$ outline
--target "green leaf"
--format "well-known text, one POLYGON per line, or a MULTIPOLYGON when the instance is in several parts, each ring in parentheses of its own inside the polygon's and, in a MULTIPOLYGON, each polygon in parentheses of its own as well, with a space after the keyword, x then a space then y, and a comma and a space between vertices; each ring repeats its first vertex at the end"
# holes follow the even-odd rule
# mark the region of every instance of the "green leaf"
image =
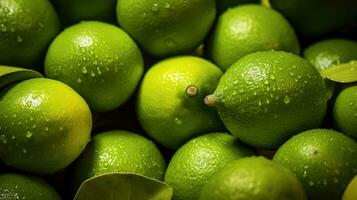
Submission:
POLYGON ((33 78, 37 78, 44 77, 38 72, 33 70, 15 67, 4 66, 0 66, 0 89, 3 88, 3 87, 15 82, 33 78))
POLYGON ((94 177, 83 182, 76 195, 74 200, 170 200, 173 193, 173 189, 165 183, 136 174, 130 173, 111 173, 94 177))
POLYGON ((356 82, 357 80, 357 61, 351 61, 351 62, 338 65, 331 67, 321 71, 320 72, 323 77, 332 81, 340 83, 349 83, 356 82))

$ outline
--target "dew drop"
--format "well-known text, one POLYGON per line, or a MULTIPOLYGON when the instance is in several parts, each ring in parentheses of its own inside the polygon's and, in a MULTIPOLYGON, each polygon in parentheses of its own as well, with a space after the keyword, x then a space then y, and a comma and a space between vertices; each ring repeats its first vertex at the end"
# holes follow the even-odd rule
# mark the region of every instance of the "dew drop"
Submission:
POLYGON ((47 126, 43 129, 46 131, 50 130, 49 129, 47 126))
POLYGON ((169 3, 165 3, 164 7, 167 9, 171 8, 171 5, 169 3))
POLYGON ((314 183, 311 179, 308 184, 311 186, 315 185, 314 184, 314 183))
POLYGON ((31 138, 32 136, 33 135, 31 131, 27 131, 25 134, 26 139, 27 138, 31 138))
POLYGON ((5 135, 1 135, 0 138, 0 139, 3 144, 6 144, 7 143, 7 139, 5 135))
POLYGON ((269 83, 268 79, 267 81, 266 79, 264 82, 265 85, 268 85, 269 83))
POLYGON ((86 68, 87 67, 82 67, 82 73, 86 74, 88 72, 86 68))
POLYGON ((285 96, 283 101, 284 101, 285 104, 289 104, 291 101, 291 100, 289 96, 285 96))
POLYGON ((24 40, 23 39, 22 37, 18 35, 16 39, 18 43, 20 43, 24 40))
POLYGON ((158 4, 156 3, 155 2, 151 8, 151 11, 155 13, 159 11, 160 8, 158 4))
POLYGON ((233 91, 233 94, 234 96, 238 94, 237 93, 236 91, 233 91))
POLYGON ((177 117, 174 119, 174 120, 177 125, 181 125, 183 122, 183 120, 177 117))
POLYGON ((79 77, 77 80, 77 83, 81 83, 82 81, 81 77, 80 79, 79 77))
POLYGON ((6 26, 4 24, 0 24, 0 29, 2 32, 6 32, 7 30, 6 26))
POLYGON ((97 75, 92 71, 91 70, 90 75, 91 77, 95 77, 97 75))

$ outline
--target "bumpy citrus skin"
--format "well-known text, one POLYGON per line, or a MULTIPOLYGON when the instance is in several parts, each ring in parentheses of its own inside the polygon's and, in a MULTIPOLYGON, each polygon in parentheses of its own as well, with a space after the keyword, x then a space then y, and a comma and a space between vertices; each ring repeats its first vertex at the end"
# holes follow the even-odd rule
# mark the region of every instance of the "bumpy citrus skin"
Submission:
POLYGON ((276 200, 280 199, 289 200, 307 200, 306 195, 301 184, 291 171, 280 165, 262 157, 253 157, 249 158, 243 158, 233 162, 222 169, 212 176, 202 189, 199 200, 276 200))
POLYGON ((216 1, 217 10, 217 14, 221 14, 222 13, 228 9, 242 4, 253 3, 259 3, 259 0, 218 0, 220 1, 216 1))
POLYGON ((334 105, 333 116, 336 125, 338 129, 339 129, 348 136, 356 140, 357 142, 357 86, 353 86, 342 90, 337 97, 334 105))
POLYGON ((282 145, 276 153, 273 160, 282 164, 293 171, 295 174, 303 184, 306 192, 307 192, 309 199, 314 200, 326 199, 333 200, 337 200, 341 199, 343 193, 348 184, 357 173, 357 143, 341 133, 332 130, 318 129, 306 131, 295 136, 282 145))
POLYGON ((107 131, 99 134, 93 137, 92 141, 88 145, 83 153, 75 163, 73 170, 72 182, 77 189, 81 183, 87 179, 96 176, 108 173, 117 172, 131 172, 140 174, 152 178, 160 180, 163 179, 166 166, 165 160, 160 152, 153 142, 140 135, 125 131, 107 131))
POLYGON ((212 93, 216 87, 223 73, 219 68, 210 62, 198 57, 188 56, 183 56, 166 59, 151 67, 142 81, 138 95, 137 106, 137 112, 140 123, 146 132, 159 143, 171 149, 177 149, 187 141, 194 137, 208 132, 212 132, 221 130, 222 124, 216 111, 212 108, 205 106, 203 102, 206 95, 212 93), (187 88, 191 86, 197 87, 197 94, 194 96, 187 95, 187 88))
POLYGON ((255 154, 252 150, 240 144, 233 136, 223 133, 211 133, 192 139, 183 146, 175 153, 170 162, 165 175, 165 182, 175 189, 173 197, 176 200, 196 200, 199 196, 202 187, 209 179, 216 172, 229 163, 237 159, 255 154))
POLYGON ((330 39, 321 41, 313 44, 304 50, 303 57, 310 61, 319 71, 329 68, 336 65, 345 63, 349 62, 353 60, 357 60, 357 42, 352 40, 342 39, 336 38, 338 39, 330 39))
POLYGON ((193 50, 202 43, 209 31, 214 21, 216 13, 216 9, 215 0, 168 0, 164 1, 150 0, 138 0, 134 3, 130 0, 119 0, 117 6, 117 17, 119 25, 131 35, 147 53, 160 57, 187 53, 193 50))
POLYGON ((61 33, 52 43, 47 53, 45 63, 45 73, 47 77, 58 80, 67 84, 76 90, 87 102, 93 111, 109 111, 123 104, 130 96, 134 91, 143 73, 143 61, 141 53, 134 41, 120 28, 101 22, 96 22, 83 22, 68 28, 61 33))
POLYGON ((59 19, 54 9, 49 0, 2 0, 0 4, 0 63, 3 65, 18 66, 36 68, 40 62, 46 51, 48 46, 52 40, 60 30, 59 19))
POLYGON ((50 185, 41 179, 36 177, 25 175, 16 174, 10 173, 0 174, 0 199, 9 200, 15 199, 32 200, 61 200, 60 196, 56 192, 50 185))
POLYGON ((290 137, 295 134, 307 129, 318 127, 325 113, 327 100, 326 95, 326 89, 322 78, 314 67, 305 60, 296 55, 290 53, 275 51, 266 51, 251 54, 244 57, 232 65, 222 77, 216 90, 213 95, 215 99, 215 106, 223 122, 228 130, 242 141, 257 148, 264 148, 273 149, 277 148, 290 137))
POLYGON ((77 23, 84 20, 96 20, 109 22, 111 21, 115 21, 115 12, 116 0, 74 0, 76 1, 70 0, 52 0, 57 9, 61 19, 67 24, 72 24, 77 23))
POLYGON ((357 197, 357 177, 356 175, 348 185, 345 191, 344 192, 342 200, 355 200, 357 197))
POLYGON ((296 31, 305 36, 311 37, 315 36, 316 37, 334 31, 338 31, 351 24, 357 20, 357 1, 353 0, 288 0, 290 1, 282 0, 270 0, 270 5, 284 15, 292 24, 295 27, 296 31), (339 13, 337 14, 331 14, 333 13, 339 13))
POLYGON ((92 123, 90 110, 84 99, 68 86, 60 82, 53 80, 41 78, 37 78, 24 81, 10 87, 1 93, 0 106, 0 158, 8 165, 29 172, 39 174, 50 174, 62 169, 70 164, 84 149, 90 138, 91 127, 92 123))
POLYGON ((258 5, 241 5, 228 10, 219 17, 212 34, 210 37, 207 48, 209 56, 218 66, 225 70, 232 64, 240 58, 248 54, 258 51, 271 50, 269 49, 282 50, 294 53, 299 55, 300 49, 298 41, 293 29, 285 18, 277 12, 271 9, 258 5))

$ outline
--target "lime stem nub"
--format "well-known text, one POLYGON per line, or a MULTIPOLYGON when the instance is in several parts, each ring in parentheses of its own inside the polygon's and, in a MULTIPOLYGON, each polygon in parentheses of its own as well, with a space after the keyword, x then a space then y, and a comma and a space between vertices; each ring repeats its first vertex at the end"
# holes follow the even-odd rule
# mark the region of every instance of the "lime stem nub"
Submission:
POLYGON ((198 93, 198 88, 196 86, 192 85, 188 86, 186 89, 186 93, 189 97, 193 97, 197 95, 198 93))
POLYGON ((211 107, 215 106, 216 101, 216 97, 213 95, 209 95, 205 97, 204 102, 206 105, 211 107))

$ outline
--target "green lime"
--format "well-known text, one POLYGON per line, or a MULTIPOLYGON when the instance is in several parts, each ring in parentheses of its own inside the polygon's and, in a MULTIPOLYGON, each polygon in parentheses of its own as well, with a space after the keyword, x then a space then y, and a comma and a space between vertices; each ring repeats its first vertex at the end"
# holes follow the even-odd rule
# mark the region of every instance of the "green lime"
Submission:
POLYGON ((326 89, 322 78, 315 68, 307 61, 296 55, 280 51, 265 51, 255 53, 245 56, 232 65, 222 77, 214 94, 206 97, 205 101, 207 105, 215 106, 218 111, 223 122, 228 130, 234 135, 244 142, 257 148, 264 148, 273 149, 277 148, 291 136, 304 130, 319 126, 325 114, 327 101, 326 89))
POLYGON ((80 22, 84 20, 95 20, 111 22, 111 21, 115 21, 115 7, 118 0, 60 0, 52 0, 62 20, 67 24, 74 24, 80 22))
POLYGON ((41 179, 33 176, 25 175, 10 173, 0 174, 0 199, 3 200, 21 200, 19 199, 26 200, 61 200, 60 196, 56 192, 50 185, 41 179))
POLYGON ((145 131, 153 138, 161 144, 171 149, 176 149, 192 138, 208 132, 220 131, 222 126, 218 114, 214 109, 206 107, 203 101, 205 96, 213 92, 217 85, 222 75, 222 71, 210 62, 198 57, 188 56, 182 56, 167 59, 160 62, 151 67, 144 77, 138 94, 137 107, 138 118, 145 131))
POLYGON ((175 153, 170 162, 165 177, 165 182, 175 189, 173 197, 176 200, 194 200, 198 199, 202 186, 206 183, 210 176, 218 171, 227 164, 242 157, 249 156, 255 154, 252 150, 240 144, 233 136, 223 133, 211 133, 213 134, 208 134, 192 139, 184 145, 175 153))
POLYGON ((77 189, 82 182, 92 177, 114 172, 130 172, 135 173, 159 180, 163 179, 166 167, 165 161, 159 150, 153 142, 140 135, 125 131, 116 130, 101 133, 94 136, 92 140, 88 145, 85 150, 74 164, 73 169, 72 182, 77 189))
POLYGON ((340 64, 347 63, 353 60, 357 60, 357 42, 352 40, 342 39, 327 39, 329 40, 324 40, 313 44, 304 50, 303 57, 310 61, 319 71, 335 66, 340 64))
POLYGON ((132 0, 119 0, 117 6, 117 17, 119 25, 131 35, 140 45, 145 51, 152 55, 161 57, 191 52, 202 43, 209 31, 215 19, 216 9, 215 0, 167 0, 163 1, 151 0, 136 0, 134 4, 132 0))
POLYGON ((143 73, 143 61, 141 53, 134 41, 120 28, 101 22, 96 22, 84 22, 70 27, 63 31, 52 43, 48 51, 45 62, 45 74, 50 78, 58 80, 67 84, 76 90, 87 102, 93 111, 109 111, 123 104, 133 93, 143 73))
POLYGON ((199 200, 307 200, 306 195, 301 184, 291 171, 281 165, 262 157, 252 157, 250 158, 243 158, 233 162, 214 174, 204 186, 201 192, 199 200))
POLYGON ((353 200, 357 199, 357 177, 356 175, 348 185, 345 191, 344 192, 342 200, 353 200))
POLYGON ((276 153, 273 160, 282 164, 293 171, 295 174, 303 184, 310 200, 320 200, 324 199, 333 200, 340 200, 343 193, 348 184, 357 173, 357 143, 341 133, 332 130, 322 129, 314 129, 312 130, 306 131, 295 136, 282 145, 276 153))
POLYGON ((91 114, 88 106, 84 100, 73 90, 68 86, 60 82, 53 80, 41 78, 37 78, 21 82, 9 87, 0 94, 0 157, 7 165, 29 172, 39 174, 50 174, 60 170, 69 165, 84 149, 90 138, 91 126, 91 114))
POLYGON ((333 117, 336 125, 338 129, 339 129, 348 136, 356 140, 357 142, 357 86, 353 86, 344 89, 340 92, 336 99, 334 106, 333 117))
POLYGON ((284 17, 274 10, 258 5, 242 5, 230 9, 219 16, 217 23, 209 40, 207 49, 210 58, 220 67, 225 70, 231 66, 236 61, 240 58, 246 55, 254 52, 274 49, 275 50, 282 50, 298 54, 300 50, 298 41, 293 29, 284 17))
POLYGON ((35 66, 40 64, 49 44, 60 30, 59 19, 54 9, 49 0, 0 0, 0 7, 0 64, 4 65, 28 67, 35 68, 35 66))
POLYGON ((216 0, 217 10, 218 14, 220 14, 227 10, 228 9, 239 5, 251 3, 257 3, 260 1, 258 0, 216 0))
POLYGON ((343 28, 353 24, 357 19, 357 1, 353 0, 288 0, 290 1, 282 0, 269 0, 272 7, 283 14, 292 24, 296 30, 296 31, 305 36, 320 36, 330 32, 337 31, 341 30, 343 28))

